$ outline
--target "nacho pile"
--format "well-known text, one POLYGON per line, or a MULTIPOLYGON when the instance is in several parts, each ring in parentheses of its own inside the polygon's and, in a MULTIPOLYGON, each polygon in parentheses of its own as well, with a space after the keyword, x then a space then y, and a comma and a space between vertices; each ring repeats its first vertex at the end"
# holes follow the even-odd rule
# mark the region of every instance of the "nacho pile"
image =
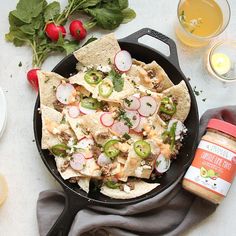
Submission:
POLYGON ((89 193, 91 180, 98 183, 101 193, 112 198, 123 199, 135 198, 151 191, 159 185, 156 180, 170 168, 171 161, 176 158, 182 143, 183 136, 187 131, 183 123, 188 115, 191 103, 189 93, 184 81, 176 85, 172 83, 165 71, 154 61, 147 64, 129 57, 129 52, 123 53, 114 35, 109 34, 93 42, 73 53, 78 60, 78 73, 69 78, 65 78, 53 72, 38 71, 40 100, 40 107, 42 119, 42 149, 49 149, 54 156, 57 168, 62 178, 78 185, 85 191, 89 193), (126 71, 121 71, 116 68, 128 68, 126 71), (121 58, 118 63, 116 58, 118 53, 121 58), (153 180, 148 183, 144 180, 153 180))

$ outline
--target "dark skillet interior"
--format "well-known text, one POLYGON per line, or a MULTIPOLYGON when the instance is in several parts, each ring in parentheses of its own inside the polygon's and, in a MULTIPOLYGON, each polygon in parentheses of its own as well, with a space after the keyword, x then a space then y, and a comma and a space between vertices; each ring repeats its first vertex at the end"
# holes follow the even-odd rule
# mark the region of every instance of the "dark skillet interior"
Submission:
MULTIPOLYGON (((163 68, 175 85, 184 79, 189 89, 192 102, 191 103, 191 110, 185 124, 188 130, 188 133, 184 140, 184 144, 181 149, 177 159, 172 164, 170 169, 160 180, 160 186, 147 194, 130 200, 118 200, 107 197, 99 193, 93 193, 88 195, 76 185, 63 180, 57 170, 54 159, 47 150, 41 150, 41 138, 42 130, 41 117, 38 112, 39 104, 39 98, 37 99, 34 114, 34 129, 37 146, 42 159, 49 170, 53 175, 61 184, 64 188, 86 198, 88 198, 97 203, 120 204, 129 204, 141 201, 156 195, 161 192, 177 180, 183 172, 190 164, 196 147, 199 125, 197 104, 192 90, 188 82, 182 72, 172 64, 160 53, 146 46, 134 43, 120 42, 121 48, 131 52, 132 57, 145 62, 146 63, 156 60, 163 68)), ((77 62, 73 55, 69 55, 58 64, 53 70, 55 72, 65 77, 69 77, 71 73, 76 73, 75 67, 77 62)))

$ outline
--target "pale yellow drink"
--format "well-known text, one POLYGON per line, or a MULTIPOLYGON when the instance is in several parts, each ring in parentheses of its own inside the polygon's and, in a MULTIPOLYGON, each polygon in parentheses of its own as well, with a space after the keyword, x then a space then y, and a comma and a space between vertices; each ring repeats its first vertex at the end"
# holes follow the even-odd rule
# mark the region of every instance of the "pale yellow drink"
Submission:
POLYGON ((178 15, 179 21, 176 30, 177 37, 184 43, 188 45, 197 47, 205 45, 209 42, 209 38, 213 37, 218 34, 221 30, 223 23, 223 15, 222 11, 220 7, 215 0, 186 0, 180 2, 178 9, 178 15))

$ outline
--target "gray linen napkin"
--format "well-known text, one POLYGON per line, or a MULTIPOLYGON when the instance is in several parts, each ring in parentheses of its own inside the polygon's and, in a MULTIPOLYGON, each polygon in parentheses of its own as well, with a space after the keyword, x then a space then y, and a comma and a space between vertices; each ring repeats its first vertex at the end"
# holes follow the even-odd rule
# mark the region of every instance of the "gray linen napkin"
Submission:
MULTIPOLYGON (((76 216, 70 229, 69 236, 106 236, 110 235, 115 236, 152 236, 165 235, 169 236, 180 235, 185 231, 195 224, 197 224, 214 212, 217 206, 205 200, 195 196, 181 188, 182 175, 173 185, 158 195, 152 198, 139 203, 123 207, 113 207, 89 206, 85 209, 79 211, 76 216)), ((60 214, 63 210, 65 197, 63 191, 51 190, 47 190, 39 194, 39 198, 37 204, 37 216, 40 236, 45 236, 60 214)), ((200 138, 204 132, 209 119, 214 118, 221 119, 236 125, 236 106, 229 106, 209 110, 202 115, 200 122, 200 138)))

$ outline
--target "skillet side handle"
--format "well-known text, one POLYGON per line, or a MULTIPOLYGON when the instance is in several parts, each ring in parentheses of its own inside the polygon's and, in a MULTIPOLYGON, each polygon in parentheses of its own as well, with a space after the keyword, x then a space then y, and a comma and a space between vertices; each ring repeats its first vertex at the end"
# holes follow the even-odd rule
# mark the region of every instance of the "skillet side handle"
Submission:
POLYGON ((168 37, 159 32, 149 28, 144 28, 140 30, 120 40, 121 41, 133 43, 139 43, 138 40, 140 38, 145 35, 148 35, 157 39, 161 41, 169 46, 170 54, 170 56, 166 56, 171 63, 177 67, 177 69, 181 70, 180 67, 178 58, 176 45, 174 41, 168 37))
POLYGON ((70 232, 71 225, 78 211, 82 209, 88 205, 88 200, 82 197, 78 198, 79 197, 74 195, 76 194, 70 193, 65 190, 66 196, 65 202, 65 206, 63 211, 46 236, 68 236, 69 230, 70 232))

